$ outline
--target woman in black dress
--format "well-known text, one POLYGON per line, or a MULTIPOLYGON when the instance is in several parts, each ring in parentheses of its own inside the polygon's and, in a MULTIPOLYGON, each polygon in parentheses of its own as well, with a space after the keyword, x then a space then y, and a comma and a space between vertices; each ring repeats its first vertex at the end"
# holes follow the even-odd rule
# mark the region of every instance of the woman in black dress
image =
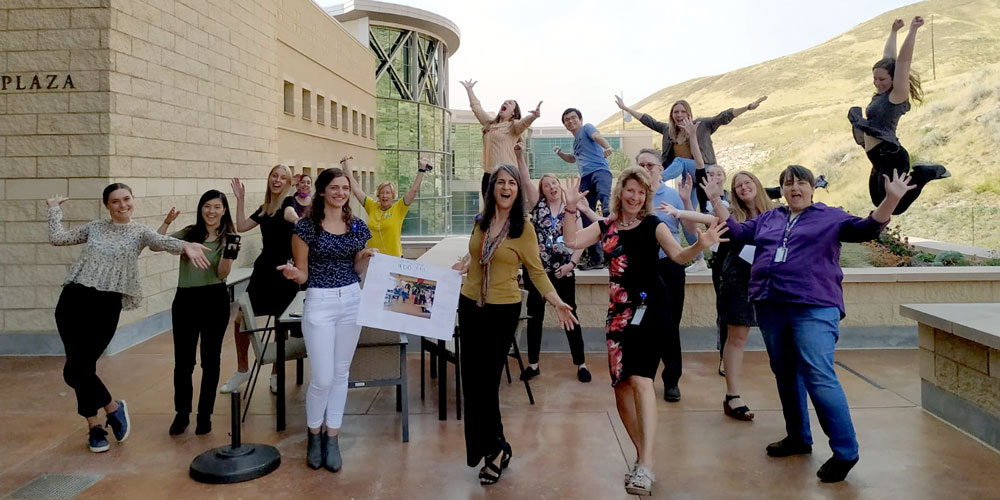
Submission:
POLYGON ((680 247, 665 224, 653 213, 652 204, 654 191, 647 172, 640 168, 628 168, 621 173, 612 193, 612 218, 578 231, 575 224, 576 210, 571 210, 587 192, 578 193, 578 182, 572 182, 566 191, 564 238, 567 246, 572 249, 585 248, 600 241, 606 254, 609 267, 610 300, 606 330, 610 372, 619 415, 636 449, 638 461, 626 477, 626 490, 631 494, 650 494, 654 477, 652 472, 656 415, 656 399, 652 382, 660 362, 659 327, 668 321, 669 309, 666 302, 665 286, 658 273, 654 272, 661 248, 675 262, 686 263, 705 249, 722 240, 720 236, 725 230, 718 222, 699 235, 697 243, 684 249, 680 247))

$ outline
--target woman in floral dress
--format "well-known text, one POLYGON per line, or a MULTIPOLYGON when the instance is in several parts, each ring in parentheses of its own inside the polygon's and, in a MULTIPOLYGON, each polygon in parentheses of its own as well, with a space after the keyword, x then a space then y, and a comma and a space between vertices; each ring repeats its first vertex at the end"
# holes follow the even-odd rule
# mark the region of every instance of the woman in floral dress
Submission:
MULTIPOLYGON (((631 494, 650 495, 654 476, 652 472, 656 414, 656 398, 653 388, 653 381, 660 360, 659 330, 666 322, 669 314, 664 283, 655 271, 660 248, 675 262, 685 263, 710 246, 722 240, 720 236, 725 230, 718 222, 700 234, 696 244, 682 249, 671 235, 667 227, 652 211, 653 190, 648 174, 642 168, 629 168, 622 172, 612 193, 612 218, 578 231, 575 224, 576 210, 565 209, 564 237, 567 247, 574 249, 585 248, 600 240, 609 262, 610 301, 606 331, 611 379, 614 388, 619 415, 636 449, 638 460, 625 478, 626 490, 631 494)), ((566 207, 576 207, 579 198, 587 194, 577 192, 578 185, 569 185, 566 207)))

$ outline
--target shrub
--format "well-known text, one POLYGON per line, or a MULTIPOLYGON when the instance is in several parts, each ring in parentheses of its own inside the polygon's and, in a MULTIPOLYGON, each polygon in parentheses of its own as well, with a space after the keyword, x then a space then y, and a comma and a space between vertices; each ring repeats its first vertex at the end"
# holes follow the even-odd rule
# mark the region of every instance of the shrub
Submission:
POLYGON ((954 251, 946 251, 937 255, 934 262, 946 266, 956 266, 965 264, 965 257, 962 253, 954 251))
POLYGON ((897 224, 882 231, 877 239, 863 244, 871 250, 870 262, 877 267, 907 267, 913 265, 914 248, 908 243, 908 238, 902 234, 901 227, 897 224))
POLYGON ((923 252, 925 253, 919 253, 913 256, 913 259, 915 262, 926 263, 924 264, 933 262, 936 258, 935 254, 923 252))

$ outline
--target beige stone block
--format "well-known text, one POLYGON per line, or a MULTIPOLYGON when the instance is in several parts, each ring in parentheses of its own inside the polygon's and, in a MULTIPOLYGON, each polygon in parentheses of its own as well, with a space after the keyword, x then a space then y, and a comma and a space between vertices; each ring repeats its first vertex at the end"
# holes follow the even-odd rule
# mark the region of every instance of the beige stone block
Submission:
POLYGON ((118 114, 104 114, 102 117, 102 128, 105 132, 116 136, 127 135, 131 135, 133 132, 133 119, 129 116, 118 114))
POLYGON ((35 305, 37 304, 35 289, 27 286, 25 287, 0 287, 0 309, 29 309, 42 306, 35 305))
POLYGON ((937 283, 937 286, 928 289, 927 301, 934 303, 975 302, 987 302, 992 300, 992 283, 988 281, 965 281, 961 282, 943 282, 937 283))
POLYGON ((107 179, 101 178, 68 178, 69 198, 90 199, 100 197, 103 190, 108 184, 107 179))
POLYGON ((990 348, 989 355, 989 374, 993 377, 1000 378, 1000 350, 990 348))
POLYGON ((101 167, 101 176, 118 177, 124 177, 131 176, 131 157, 119 156, 115 156, 111 157, 100 157, 101 167))
MULTIPOLYGON (((0 200, 4 200, 6 197, 6 192, 5 194, 6 186, 6 180, 4 179, 0 179, 0 200)), ((0 239, 1 242, 3 240, 1 239, 0 239)))
POLYGON ((67 195, 67 180, 63 179, 8 179, 6 185, 6 200, 32 200, 45 199, 57 194, 67 195))
POLYGON ((174 184, 172 179, 156 178, 151 178, 147 180, 147 189, 146 196, 169 196, 174 194, 173 191, 174 184))
POLYGON ((7 286, 58 286, 64 283, 68 267, 64 265, 47 265, 7 266, 4 285, 7 286))
POLYGON ((63 29, 61 30, 47 30, 38 32, 37 44, 39 49, 67 49, 100 48, 100 41, 99 30, 95 29, 63 29))
MULTIPOLYGON (((33 74, 37 72, 56 71, 64 71, 69 69, 70 61, 70 51, 66 50, 53 50, 51 51, 27 51, 9 52, 7 55, 7 71, 12 72, 29 72, 33 74)), ((39 79, 44 90, 48 85, 48 79, 39 79)), ((60 79, 59 84, 63 83, 60 79)))
POLYGON ((964 366, 958 366, 958 387, 956 392, 962 397, 983 408, 996 417, 1000 417, 1000 379, 988 376, 980 372, 964 366))
POLYGON ((147 72, 147 63, 145 60, 122 53, 116 53, 113 55, 114 61, 114 68, 117 72, 140 78, 146 78, 147 72))
POLYGON ((0 221, 38 221, 37 202, 32 200, 5 200, 0 203, 0 221))
POLYGON ((37 130, 39 134, 92 134, 101 133, 99 115, 95 113, 74 113, 70 114, 46 114, 38 115, 38 119, 37 130))
POLYGON ((112 69, 111 56, 111 51, 104 49, 87 49, 83 50, 70 50, 69 70, 108 70, 112 69))
POLYGON ((918 348, 919 366, 919 372, 921 378, 937 385, 935 374, 935 357, 933 352, 923 348, 918 348))
MULTIPOLYGON (((132 135, 145 138, 158 139, 162 138, 162 122, 143 118, 136 117, 132 119, 132 135)), ((133 164, 133 169, 135 169, 137 165, 133 164)), ((145 175, 137 173, 134 175, 145 175)))
POLYGON ((73 113, 90 112, 106 112, 110 111, 110 93, 106 92, 80 92, 80 93, 70 93, 69 111, 73 113))
POLYGON ((120 182, 129 185, 132 189, 134 197, 140 199, 140 204, 143 204, 141 199, 147 196, 147 178, 123 177, 112 177, 109 183, 112 182, 120 182))
POLYGON ((161 97, 161 84, 158 82, 136 78, 133 78, 131 84, 133 96, 140 98, 154 100, 158 101, 161 97))
POLYGON ((957 390, 958 384, 958 365, 953 361, 939 355, 935 355, 935 377, 937 382, 937 386, 953 392, 957 390))
POLYGON ((161 160, 157 159, 145 158, 138 157, 133 159, 133 166, 132 164, 133 175, 143 177, 160 177, 161 167, 161 160))
POLYGON ((198 179, 198 184, 197 193, 203 193, 206 191, 213 189, 225 192, 231 189, 231 180, 223 179, 198 179))
POLYGON ((43 287, 39 286, 34 288, 35 294, 35 307, 42 308, 49 308, 54 309, 57 305, 59 296, 62 290, 62 286, 47 286, 43 287))
POLYGON ((9 11, 7 29, 12 31, 17 30, 42 30, 65 29, 70 27, 70 11, 61 9, 20 9, 9 11))
POLYGON ((68 112, 69 108, 69 93, 28 93, 9 96, 8 105, 8 112, 15 114, 58 113, 68 112))
POLYGON ((174 41, 175 35, 154 25, 150 25, 148 32, 148 40, 152 44, 165 49, 172 49, 174 45, 174 41))
POLYGON ((32 157, 4 157, 0 156, 0 170, 5 178, 25 178, 37 176, 37 160, 32 157))
POLYGON ((943 356, 960 364, 971 368, 986 374, 988 373, 988 347, 951 334, 940 330, 935 330, 935 353, 939 356, 943 356))
POLYGON ((0 115, 0 135, 6 136, 29 135, 36 134, 37 116, 32 114, 27 114, 23 115, 0 115))
POLYGON ((13 332, 42 331, 54 331, 56 328, 53 309, 22 309, 8 310, 4 311, 4 323, 6 331, 13 332))
POLYGON ((0 265, 35 264, 37 260, 35 250, 33 245, 24 243, 12 244, 14 243, 0 243, 0 265))
POLYGON ((918 345, 920 348, 928 350, 932 352, 935 350, 935 339, 934 328, 928 325, 922 323, 918 323, 918 345))
POLYGON ((110 27, 111 21, 111 9, 107 8, 75 8, 70 11, 70 26, 74 28, 106 28, 110 27))
POLYGON ((99 164, 98 157, 94 156, 68 156, 66 157, 43 157, 38 159, 38 176, 55 178, 62 177, 95 177, 99 176, 99 164))
POLYGON ((36 243, 33 246, 37 256, 38 263, 71 265, 76 261, 82 249, 82 245, 55 246, 48 243, 36 243))
POLYGON ((39 48, 38 43, 38 31, 0 31, 0 46, 6 51, 25 51, 36 50, 39 48))
POLYGON ((6 149, 7 156, 33 157, 38 156, 57 156, 69 154, 69 142, 67 137, 59 136, 13 136, 7 138, 6 149))
POLYGON ((175 294, 173 289, 167 289, 167 290, 148 297, 144 300, 147 304, 147 315, 155 314, 164 311, 169 310, 171 307, 174 295, 175 294))
POLYGON ((71 155, 101 155, 114 154, 115 152, 111 146, 110 137, 102 135, 77 135, 73 136, 69 136, 69 147, 71 155))
MULTIPOLYGON (((107 212, 100 198, 101 193, 92 193, 89 199, 71 199, 62 204, 63 216, 63 221, 85 222, 89 222, 99 218, 102 214, 106 216, 107 212)), ((37 212, 39 215, 39 219, 44 218, 47 212, 47 206, 45 201, 41 200, 37 202, 37 212)))
POLYGON ((117 111, 118 102, 118 98, 123 97, 131 97, 131 83, 132 77, 124 74, 111 71, 113 72, 108 73, 108 90, 117 94, 113 95, 111 111, 117 111))
POLYGON ((43 8, 94 8, 103 6, 101 0, 38 0, 38 7, 43 8))

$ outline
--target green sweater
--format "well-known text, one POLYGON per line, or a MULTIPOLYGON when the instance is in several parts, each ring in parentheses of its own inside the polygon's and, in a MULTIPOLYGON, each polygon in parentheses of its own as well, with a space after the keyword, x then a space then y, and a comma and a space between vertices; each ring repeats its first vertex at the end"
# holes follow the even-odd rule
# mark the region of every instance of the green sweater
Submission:
MULTIPOLYGON (((222 256, 223 238, 218 238, 213 241, 200 242, 211 250, 205 254, 211 264, 208 269, 198 269, 183 255, 180 260, 177 288, 189 288, 207 286, 226 282, 218 274, 218 269, 222 256)), ((190 226, 169 235, 175 238, 183 240, 191 228, 190 226)))

